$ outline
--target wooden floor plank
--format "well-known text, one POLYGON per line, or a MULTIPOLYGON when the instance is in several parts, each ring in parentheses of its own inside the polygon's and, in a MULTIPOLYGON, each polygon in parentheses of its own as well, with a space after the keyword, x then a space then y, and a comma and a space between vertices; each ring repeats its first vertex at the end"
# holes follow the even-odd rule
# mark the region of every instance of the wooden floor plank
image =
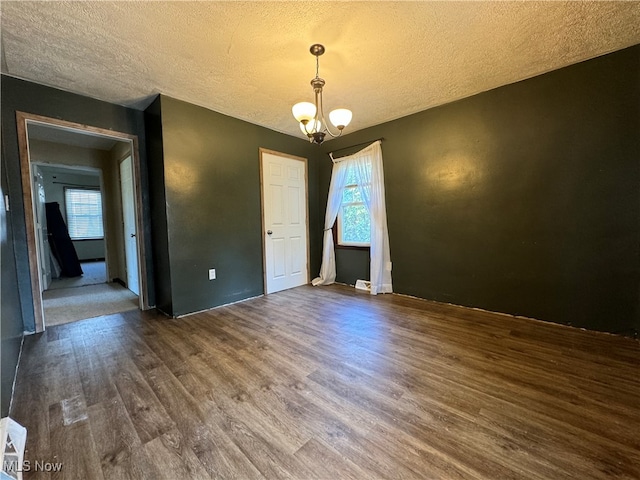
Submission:
POLYGON ((318 288, 305 286, 178 319, 170 319, 155 311, 124 313, 48 328, 47 333, 26 337, 11 415, 28 429, 26 461, 64 462, 62 472, 25 472, 25 479, 168 479, 172 478, 315 479, 519 479, 640 479, 640 343, 633 339, 395 295, 372 296, 338 285, 318 288))
POLYGON ((85 337, 75 337, 73 341, 75 357, 85 398, 86 404, 90 406, 117 396, 117 391, 112 379, 107 370, 104 357, 97 353, 89 341, 88 343, 85 337))
POLYGON ((131 478, 132 464, 135 463, 134 452, 141 444, 140 440, 119 395, 114 396, 110 396, 102 402, 96 403, 88 408, 89 418, 92 432, 96 445, 96 449, 101 461, 101 468, 106 479, 126 479, 131 478))
POLYGON ((150 462, 156 466, 157 472, 155 478, 188 479, 204 479, 209 477, 202 464, 198 459, 193 451, 187 447, 183 438, 179 431, 175 430, 170 430, 144 445, 143 450, 150 462))
MULTIPOLYGON (((39 460, 45 462, 53 462, 53 457, 50 446, 49 423, 49 403, 47 398, 46 379, 44 374, 34 374, 18 376, 13 397, 20 400, 14 400, 12 416, 20 423, 28 427, 27 441, 25 448, 25 459, 39 460), (28 426, 23 420, 28 419, 28 426)), ((46 472, 25 472, 25 478, 48 480, 51 476, 46 472)))
POLYGON ((295 453, 295 456, 303 461, 313 473, 313 478, 320 479, 334 479, 356 480, 366 478, 367 474, 346 458, 340 455, 330 447, 315 439, 311 439, 295 453))
POLYGON ((209 475, 213 477, 228 478, 236 475, 239 471, 243 471, 243 478, 260 478, 256 469, 246 459, 240 459, 243 464, 242 470, 238 462, 238 450, 230 446, 231 442, 211 425, 207 423, 207 414, 208 406, 204 399, 197 401, 171 372, 167 367, 162 366, 146 373, 149 383, 177 427, 185 446, 193 452, 209 475))
POLYGON ((71 423, 66 422, 62 402, 49 406, 51 452, 53 461, 60 464, 60 470, 51 474, 51 479, 91 479, 100 480, 104 478, 101 465, 92 434, 89 421, 86 419, 71 423))
POLYGON ((139 436, 140 440, 143 444, 152 440, 174 428, 174 424, 138 369, 130 358, 124 356, 115 358, 109 363, 108 368, 130 419, 139 436))

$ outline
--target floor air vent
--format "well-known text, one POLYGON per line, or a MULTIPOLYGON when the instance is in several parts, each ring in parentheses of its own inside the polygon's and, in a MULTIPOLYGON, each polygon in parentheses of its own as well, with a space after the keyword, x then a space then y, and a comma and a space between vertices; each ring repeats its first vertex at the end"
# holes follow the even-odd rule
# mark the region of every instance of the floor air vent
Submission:
POLYGON ((0 480, 22 480, 23 460, 27 431, 24 427, 8 417, 0 419, 0 444, 2 448, 0 455, 0 463, 1 467, 0 474, 0 480))

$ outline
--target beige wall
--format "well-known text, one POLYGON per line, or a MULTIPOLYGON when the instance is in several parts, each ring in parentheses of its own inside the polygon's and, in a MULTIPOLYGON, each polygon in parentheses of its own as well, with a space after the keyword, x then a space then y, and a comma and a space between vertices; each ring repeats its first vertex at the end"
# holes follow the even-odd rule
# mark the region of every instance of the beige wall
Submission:
MULTIPOLYGON (((100 188, 100 182, 99 171, 89 172, 73 169, 58 170, 59 166, 54 170, 48 170, 44 165, 41 170, 46 199, 47 202, 57 202, 60 206, 60 212, 67 223, 66 212, 65 186, 80 186, 100 188)), ((105 242, 103 238, 99 240, 89 240, 73 241, 78 257, 81 261, 86 260, 105 258, 105 242)))

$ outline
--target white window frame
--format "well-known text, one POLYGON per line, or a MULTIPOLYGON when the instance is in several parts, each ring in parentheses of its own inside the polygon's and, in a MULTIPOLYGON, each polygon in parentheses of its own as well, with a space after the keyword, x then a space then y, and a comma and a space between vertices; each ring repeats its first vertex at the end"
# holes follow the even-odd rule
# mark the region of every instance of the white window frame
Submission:
POLYGON ((69 235, 72 241, 95 240, 104 240, 104 218, 102 193, 100 188, 88 187, 70 187, 68 186, 64 188, 65 211, 67 227, 69 231, 69 235), (100 222, 102 229, 101 236, 95 236, 75 237, 72 235, 71 222, 72 213, 70 211, 68 192, 71 191, 88 191, 95 192, 100 195, 100 222))

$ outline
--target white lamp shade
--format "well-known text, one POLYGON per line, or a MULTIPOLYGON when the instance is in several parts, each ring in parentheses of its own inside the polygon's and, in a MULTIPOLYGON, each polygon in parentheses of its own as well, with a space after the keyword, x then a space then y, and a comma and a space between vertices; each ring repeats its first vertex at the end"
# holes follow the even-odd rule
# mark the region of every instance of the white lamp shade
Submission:
POLYGON ((350 122, 352 118, 352 112, 347 109, 337 109, 332 111, 331 111, 329 115, 331 123, 338 128, 343 128, 347 126, 350 122))
POLYGON ((293 117, 294 116, 298 122, 311 121, 315 117, 316 113, 316 106, 309 102, 302 102, 295 104, 292 108, 293 117))
POLYGON ((314 122, 312 121, 305 126, 304 124, 300 123, 300 128, 302 132, 306 135, 315 133, 321 131, 322 125, 319 119, 315 123, 315 128, 314 126, 314 122))

